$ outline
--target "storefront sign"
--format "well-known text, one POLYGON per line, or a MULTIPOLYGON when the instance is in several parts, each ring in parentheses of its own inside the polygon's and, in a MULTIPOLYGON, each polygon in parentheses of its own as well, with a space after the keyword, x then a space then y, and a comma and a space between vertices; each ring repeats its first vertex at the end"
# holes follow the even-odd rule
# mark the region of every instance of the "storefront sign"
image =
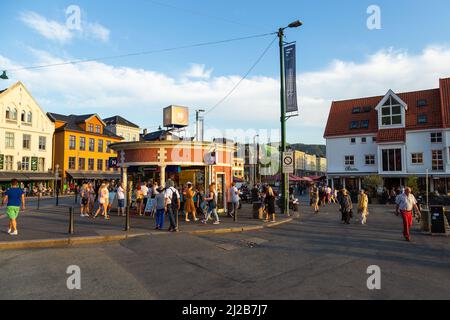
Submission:
POLYGON ((32 157, 31 160, 31 171, 38 171, 38 158, 36 157, 32 157))
POLYGON ((118 166, 118 158, 116 157, 110 157, 108 162, 109 168, 117 168, 118 166))
POLYGON ((345 171, 350 172, 355 172, 360 171, 356 168, 352 168, 354 167, 347 166, 345 169, 345 171))

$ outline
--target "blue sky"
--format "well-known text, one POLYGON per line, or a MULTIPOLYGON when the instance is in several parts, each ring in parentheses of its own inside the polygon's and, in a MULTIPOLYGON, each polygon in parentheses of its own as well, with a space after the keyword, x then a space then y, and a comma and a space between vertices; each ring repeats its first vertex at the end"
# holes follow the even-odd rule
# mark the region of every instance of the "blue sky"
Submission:
MULTIPOLYGON (((274 31, 294 20, 301 19, 305 25, 300 29, 287 31, 287 40, 298 43, 298 84, 301 117, 290 120, 288 127, 289 142, 322 143, 330 101, 367 95, 380 95, 389 90, 412 90, 437 86, 439 77, 450 77, 449 52, 450 2, 446 0, 414 1, 365 1, 359 0, 337 1, 328 0, 316 1, 205 1, 153 0, 118 1, 2 1, 2 17, 0 24, 0 69, 12 69, 44 63, 121 54, 231 38, 274 31), (65 10, 70 4, 81 7, 82 33, 57 29, 65 27, 65 10), (366 25, 368 5, 377 4, 381 10, 382 30, 369 30, 366 25), (52 36, 47 29, 52 27, 60 34, 52 36)), ((99 63, 11 73, 8 85, 18 80, 22 80, 46 111, 66 113, 97 112, 102 116, 121 114, 142 126, 152 128, 161 122, 161 108, 172 103, 208 109, 223 97, 249 68, 273 38, 267 37, 206 47, 105 61, 99 63)), ((232 96, 207 117, 208 128, 269 130, 278 128, 277 103, 278 53, 276 42, 247 80, 232 96)))

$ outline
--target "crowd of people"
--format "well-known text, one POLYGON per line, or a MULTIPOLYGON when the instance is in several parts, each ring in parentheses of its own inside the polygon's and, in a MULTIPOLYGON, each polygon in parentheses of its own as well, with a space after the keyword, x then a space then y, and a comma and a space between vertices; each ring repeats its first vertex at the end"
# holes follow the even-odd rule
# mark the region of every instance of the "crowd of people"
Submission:
MULTIPOLYGON (((324 185, 312 185, 310 189, 310 205, 313 209, 315 214, 319 214, 321 207, 328 204, 337 203, 341 214, 341 223, 348 225, 355 216, 353 202, 348 190, 344 188, 337 190, 324 185)), ((395 212, 397 216, 401 216, 403 223, 403 234, 406 241, 410 241, 410 229, 412 225, 414 211, 418 222, 421 218, 421 212, 416 199, 412 193, 411 188, 407 187, 396 190, 392 188, 390 192, 385 189, 383 194, 386 196, 386 203, 396 204, 396 208, 395 212)), ((367 224, 367 219, 369 215, 369 200, 368 195, 365 190, 360 190, 358 196, 356 208, 358 216, 356 222, 363 225, 367 224)))
MULTIPOLYGON (((178 231, 178 215, 184 216, 185 222, 199 222, 206 224, 210 221, 216 225, 221 223, 217 213, 218 205, 218 196, 215 183, 210 184, 206 192, 202 185, 196 186, 189 182, 182 186, 175 186, 175 182, 169 179, 164 187, 155 182, 148 182, 138 183, 136 188, 130 188, 132 184, 127 187, 121 181, 117 184, 113 181, 104 181, 95 185, 91 182, 87 182, 78 187, 77 192, 79 196, 81 217, 90 217, 95 219, 101 216, 104 220, 109 220, 112 207, 116 204, 117 216, 126 216, 126 206, 133 208, 138 216, 144 216, 148 214, 155 219, 155 229, 163 230, 166 215, 170 224, 168 231, 174 232, 178 231)), ((354 217, 354 208, 351 196, 346 189, 333 189, 326 185, 311 185, 309 192, 310 198, 310 204, 316 215, 320 213, 320 208, 326 205, 338 204, 341 215, 341 223, 348 225, 354 217)), ((11 187, 2 194, 2 205, 7 204, 7 215, 10 220, 8 231, 9 235, 18 235, 17 220, 20 210, 25 210, 25 192, 18 180, 14 179, 11 183, 11 187)), ((411 189, 407 187, 400 191, 395 193, 396 214, 402 217, 403 223, 403 233, 405 240, 410 241, 410 230, 415 209, 417 219, 420 220, 421 213, 411 189)), ((252 203, 260 203, 265 216, 263 222, 276 221, 276 194, 270 185, 256 185, 250 190, 252 203)), ((358 215, 356 222, 366 225, 369 213, 369 199, 364 189, 360 190, 358 197, 356 208, 358 215)), ((240 198, 241 192, 234 182, 228 191, 229 209, 229 216, 236 218, 240 207, 240 198)), ((289 194, 289 200, 294 196, 294 191, 291 187, 289 194)), ((393 192, 388 198, 395 197, 393 192)))

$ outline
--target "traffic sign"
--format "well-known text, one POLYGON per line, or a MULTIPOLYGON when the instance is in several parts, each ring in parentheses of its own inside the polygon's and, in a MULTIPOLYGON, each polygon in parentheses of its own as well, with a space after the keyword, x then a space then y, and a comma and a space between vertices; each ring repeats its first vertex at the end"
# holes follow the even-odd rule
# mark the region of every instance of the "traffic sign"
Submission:
POLYGON ((294 172, 294 153, 292 152, 283 152, 282 167, 282 172, 286 174, 293 174, 294 172))

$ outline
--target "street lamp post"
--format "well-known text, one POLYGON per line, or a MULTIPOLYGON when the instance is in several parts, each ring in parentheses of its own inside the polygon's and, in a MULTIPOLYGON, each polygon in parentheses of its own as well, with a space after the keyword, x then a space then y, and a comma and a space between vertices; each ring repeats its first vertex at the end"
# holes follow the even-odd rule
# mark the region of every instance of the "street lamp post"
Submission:
POLYGON ((256 142, 256 138, 258 138, 258 145, 259 143, 259 134, 258 134, 253 137, 253 144, 256 149, 256 161, 253 165, 253 185, 256 185, 258 182, 258 175, 259 157, 259 152, 258 147, 256 142))
MULTIPOLYGON (((281 122, 281 137, 280 164, 282 169, 283 165, 283 155, 286 150, 286 120, 287 122, 286 113, 286 99, 285 76, 285 67, 283 47, 284 47, 284 30, 288 28, 296 28, 301 26, 304 24, 298 20, 283 28, 279 28, 278 33, 279 40, 280 60, 280 80, 281 88, 280 92, 281 116, 280 120, 281 122)), ((283 214, 289 215, 289 199, 288 195, 289 181, 289 175, 282 170, 281 178, 281 186, 280 190, 282 194, 282 206, 283 214)))

